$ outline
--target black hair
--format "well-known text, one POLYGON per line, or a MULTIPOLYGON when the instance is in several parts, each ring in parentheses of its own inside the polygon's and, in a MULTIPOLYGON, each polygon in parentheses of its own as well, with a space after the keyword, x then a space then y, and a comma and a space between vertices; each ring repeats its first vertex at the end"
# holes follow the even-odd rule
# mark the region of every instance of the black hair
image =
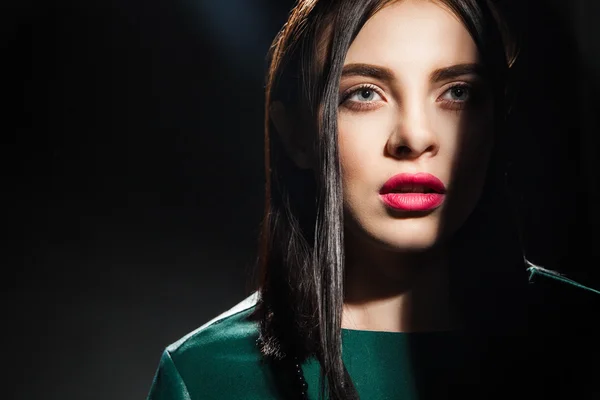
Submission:
MULTIPOLYGON (((314 355, 321 366, 321 394, 328 392, 330 399, 357 399, 358 395, 341 358, 341 318, 343 301, 344 253, 342 193, 337 140, 337 115, 339 83, 345 56, 352 42, 364 24, 374 14, 392 0, 299 0, 292 10, 286 23, 275 39, 269 53, 269 68, 266 85, 265 118, 265 161, 266 181, 265 210, 258 261, 259 273, 259 300, 251 318, 259 321, 259 346, 264 358, 275 362, 295 357, 302 361, 314 355), (269 112, 270 105, 278 100, 303 118, 316 163, 315 171, 299 169, 287 155, 278 135, 271 135, 274 129, 269 112)), ((495 114, 500 126, 507 109, 506 94, 508 72, 511 60, 498 16, 491 2, 476 0, 439 0, 460 18, 476 43, 484 65, 492 77, 495 114)), ((480 204, 498 201, 498 179, 502 179, 501 168, 491 168, 480 204)), ((487 212, 474 212, 468 221, 471 226, 476 218, 487 227, 487 212)), ((478 233, 462 228, 456 237, 467 240, 478 233)), ((502 154, 504 147, 501 140, 495 147, 495 154, 502 154)), ((502 165, 497 155, 492 163, 502 165)))

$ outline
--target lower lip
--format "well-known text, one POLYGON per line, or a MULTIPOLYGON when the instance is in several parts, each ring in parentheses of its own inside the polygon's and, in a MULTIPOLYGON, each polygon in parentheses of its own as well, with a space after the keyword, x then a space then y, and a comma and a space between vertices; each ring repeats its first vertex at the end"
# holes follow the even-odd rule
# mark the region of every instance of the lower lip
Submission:
POLYGON ((440 206, 443 202, 445 198, 445 194, 435 193, 388 193, 380 195, 384 203, 388 206, 394 209, 404 211, 430 211, 440 206))

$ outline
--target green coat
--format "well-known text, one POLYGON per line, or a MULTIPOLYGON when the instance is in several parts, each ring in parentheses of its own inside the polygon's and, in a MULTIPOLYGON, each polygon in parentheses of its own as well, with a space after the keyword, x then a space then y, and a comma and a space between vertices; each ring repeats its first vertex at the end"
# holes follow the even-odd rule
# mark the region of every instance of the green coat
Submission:
MULTIPOLYGON (((492 335, 475 338, 455 333, 409 333, 342 330, 342 349, 344 361, 362 400, 401 399, 407 400, 465 398, 489 399, 493 398, 564 399, 600 399, 600 362, 598 330, 596 326, 600 293, 541 269, 530 268, 530 283, 543 294, 536 296, 531 309, 541 309, 545 321, 542 327, 524 337, 496 337, 492 335), (474 340, 480 343, 477 359, 467 350, 474 340)), ((255 307, 257 297, 256 293, 166 348, 163 353, 147 400, 272 399, 282 398, 275 389, 273 372, 261 359, 256 344, 258 332, 256 323, 245 320, 255 307)), ((319 399, 319 363, 310 358, 302 366, 307 383, 309 399, 319 399)))

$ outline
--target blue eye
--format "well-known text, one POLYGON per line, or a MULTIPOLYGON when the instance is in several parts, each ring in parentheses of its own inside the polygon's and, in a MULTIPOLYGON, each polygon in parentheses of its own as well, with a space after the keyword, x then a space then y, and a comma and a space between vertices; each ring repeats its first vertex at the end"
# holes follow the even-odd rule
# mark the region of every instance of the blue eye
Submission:
POLYGON ((377 92, 375 89, 368 86, 363 86, 351 92, 347 99, 347 100, 351 101, 362 102, 370 102, 382 100, 381 96, 377 92))
POLYGON ((375 96, 379 96, 373 89, 365 88, 359 90, 353 94, 350 98, 359 101, 373 101, 375 100, 375 96))
POLYGON ((465 85, 458 85, 449 89, 444 95, 444 99, 449 101, 462 102, 469 100, 470 96, 470 88, 465 85))
POLYGON ((351 111, 364 111, 375 110, 382 106, 386 101, 380 89, 373 85, 368 84, 365 84, 348 91, 341 95, 340 102, 340 106, 351 111))

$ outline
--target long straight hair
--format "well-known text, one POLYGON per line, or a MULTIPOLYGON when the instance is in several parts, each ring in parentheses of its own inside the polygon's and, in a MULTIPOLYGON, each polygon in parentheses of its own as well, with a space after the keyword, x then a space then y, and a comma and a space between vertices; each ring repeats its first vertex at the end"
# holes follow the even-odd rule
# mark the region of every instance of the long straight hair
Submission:
MULTIPOLYGON (((358 399, 358 395, 341 358, 341 321, 344 287, 344 227, 341 176, 337 140, 337 116, 339 83, 346 54, 353 40, 369 18, 392 0, 299 0, 291 12, 287 21, 274 40, 268 55, 269 68, 266 80, 265 119, 265 208, 258 260, 259 283, 258 288, 260 295, 256 308, 250 318, 259 322, 259 348, 264 358, 275 363, 295 357, 301 362, 313 355, 321 365, 321 397, 327 392, 330 399, 358 399), (300 119, 315 157, 315 170, 298 169, 286 153, 278 135, 271 135, 274 129, 269 112, 270 104, 279 100, 300 119)), ((439 0, 459 17, 473 38, 492 80, 496 116, 504 116, 506 108, 505 93, 509 61, 497 17, 487 1, 471 0, 439 0)))

